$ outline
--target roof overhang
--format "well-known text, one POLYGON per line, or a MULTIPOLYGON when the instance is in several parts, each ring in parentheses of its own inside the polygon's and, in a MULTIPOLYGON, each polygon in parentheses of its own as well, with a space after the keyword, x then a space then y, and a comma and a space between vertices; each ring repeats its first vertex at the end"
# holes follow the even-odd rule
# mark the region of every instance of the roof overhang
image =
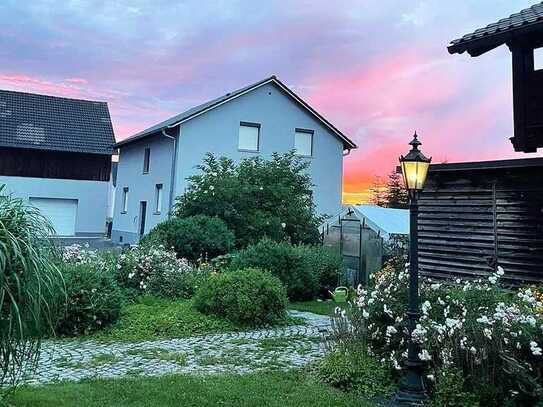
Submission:
POLYGON ((272 76, 238 92, 234 92, 228 97, 221 100, 214 104, 205 107, 177 121, 159 128, 152 128, 152 130, 147 132, 145 131, 134 136, 118 142, 114 145, 117 148, 152 135, 159 133, 164 129, 173 128, 208 112, 222 105, 238 98, 248 93, 265 85, 272 83, 276 85, 318 120, 343 142, 344 150, 356 149, 357 145, 334 126, 320 114, 284 84, 277 78, 277 77, 272 76))

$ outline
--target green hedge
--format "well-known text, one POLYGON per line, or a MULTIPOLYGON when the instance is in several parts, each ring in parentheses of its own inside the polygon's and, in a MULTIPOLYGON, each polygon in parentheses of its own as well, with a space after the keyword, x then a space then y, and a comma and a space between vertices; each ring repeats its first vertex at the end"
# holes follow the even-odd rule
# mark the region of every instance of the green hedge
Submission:
POLYGON ((255 326, 272 323, 283 318, 286 312, 287 299, 285 290, 280 280, 269 273, 261 270, 250 268, 213 275, 199 288, 194 298, 195 307, 200 311, 206 314, 214 314, 225 318, 237 324, 255 326))
POLYGON ((327 249, 321 246, 293 245, 287 242, 276 242, 266 238, 256 244, 232 254, 229 269, 239 269, 249 267, 253 267, 267 270, 280 279, 286 287, 289 299, 294 301, 314 299, 320 292, 329 290, 336 286, 339 273, 342 271, 342 264, 341 257, 332 253, 327 249))

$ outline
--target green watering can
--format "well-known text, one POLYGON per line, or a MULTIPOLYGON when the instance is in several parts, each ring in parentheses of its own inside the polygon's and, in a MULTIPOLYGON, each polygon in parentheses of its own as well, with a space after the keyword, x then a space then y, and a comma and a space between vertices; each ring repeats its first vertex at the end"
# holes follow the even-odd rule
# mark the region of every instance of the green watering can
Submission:
POLYGON ((342 287, 337 287, 334 291, 334 292, 329 291, 329 292, 336 303, 345 303, 347 300, 349 291, 347 287, 346 287, 340 286, 342 287))

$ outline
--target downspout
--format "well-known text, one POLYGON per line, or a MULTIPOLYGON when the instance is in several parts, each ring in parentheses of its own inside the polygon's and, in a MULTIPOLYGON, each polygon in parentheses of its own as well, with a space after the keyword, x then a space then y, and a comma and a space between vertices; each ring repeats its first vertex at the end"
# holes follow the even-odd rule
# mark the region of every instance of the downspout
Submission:
POLYGON ((343 156, 346 156, 350 154, 351 150, 351 148, 346 149, 346 153, 344 149, 343 153, 343 156))
MULTIPOLYGON (((161 130, 163 136, 172 140, 173 140, 173 149, 171 170, 170 179, 169 202, 168 215, 168 219, 171 218, 174 202, 174 193, 175 179, 177 156, 177 137, 171 136, 166 133, 166 128, 161 130)), ((168 126, 169 129, 175 126, 168 126)))

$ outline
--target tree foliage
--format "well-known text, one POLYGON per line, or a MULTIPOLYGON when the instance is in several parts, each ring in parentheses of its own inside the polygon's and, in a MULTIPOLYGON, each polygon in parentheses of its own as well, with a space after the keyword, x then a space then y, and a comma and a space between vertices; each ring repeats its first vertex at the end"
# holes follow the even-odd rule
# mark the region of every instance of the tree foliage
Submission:
POLYGON ((312 183, 308 172, 309 162, 296 156, 292 152, 285 154, 273 154, 269 161, 259 157, 246 159, 237 164, 233 160, 223 157, 217 158, 211 154, 206 155, 202 164, 197 167, 201 173, 188 178, 189 184, 187 192, 176 200, 175 215, 182 218, 199 214, 220 217, 235 234, 237 247, 242 247, 259 240, 265 236, 277 241, 288 239, 294 243, 315 243, 320 239, 317 228, 323 218, 316 214, 312 196, 312 183))
POLYGON ((408 204, 409 202, 407 190, 405 189, 403 180, 402 175, 397 172, 393 169, 388 176, 388 180, 386 186, 385 195, 386 207, 393 208, 397 208, 404 209, 408 208, 408 204))

